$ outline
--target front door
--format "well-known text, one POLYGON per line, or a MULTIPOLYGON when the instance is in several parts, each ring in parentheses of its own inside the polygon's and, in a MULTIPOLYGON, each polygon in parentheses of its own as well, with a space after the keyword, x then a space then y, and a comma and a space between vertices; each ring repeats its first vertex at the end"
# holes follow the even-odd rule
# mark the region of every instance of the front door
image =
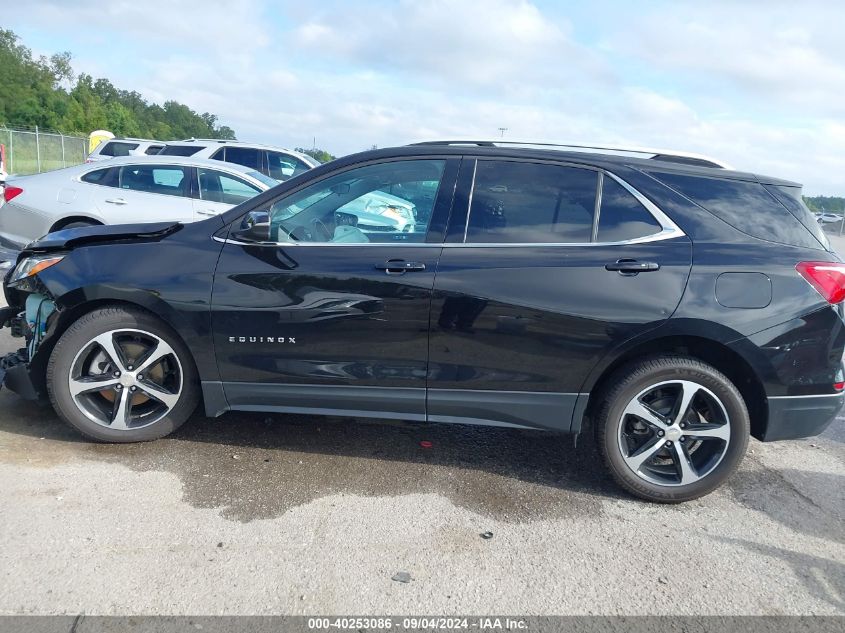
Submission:
POLYGON ((195 221, 200 221, 224 212, 233 206, 241 203, 255 196, 262 191, 258 186, 234 175, 220 170, 204 167, 196 168, 197 176, 197 184, 193 200, 193 205, 195 221))
POLYGON ((509 425, 569 430, 573 411, 587 401, 582 387, 590 371, 605 354, 636 335, 659 326, 673 313, 681 298, 691 266, 691 242, 659 210, 651 209, 619 180, 596 169, 547 163, 465 159, 445 247, 440 259, 432 304, 428 405, 430 421, 489 421, 509 425))
POLYGON ((332 174, 261 207, 269 215, 269 235, 256 241, 242 232, 240 219, 231 226, 215 274, 212 303, 213 335, 223 387, 230 408, 244 410, 302 411, 345 415, 394 416, 424 421, 428 347, 428 318, 435 272, 442 247, 442 228, 449 213, 459 161, 442 159, 387 161, 349 168, 332 174))

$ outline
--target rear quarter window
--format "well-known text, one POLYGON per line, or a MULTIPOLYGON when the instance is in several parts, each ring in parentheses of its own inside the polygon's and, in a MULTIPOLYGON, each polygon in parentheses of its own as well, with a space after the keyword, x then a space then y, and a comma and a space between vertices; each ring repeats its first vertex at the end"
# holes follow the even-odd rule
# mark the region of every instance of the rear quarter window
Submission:
POLYGON ((736 229, 750 236, 767 241, 820 250, 821 245, 817 238, 761 184, 753 182, 662 173, 652 173, 652 175, 736 229))

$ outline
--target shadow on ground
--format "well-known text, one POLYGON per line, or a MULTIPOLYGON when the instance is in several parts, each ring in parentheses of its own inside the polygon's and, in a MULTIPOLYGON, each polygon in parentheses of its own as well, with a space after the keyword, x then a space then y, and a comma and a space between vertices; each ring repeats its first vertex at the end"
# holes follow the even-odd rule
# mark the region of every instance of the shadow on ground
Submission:
POLYGON ((183 484, 183 500, 199 508, 219 508, 225 517, 242 521, 275 517, 292 508, 329 495, 389 496, 430 493, 445 496, 455 505, 502 521, 520 522, 549 518, 597 516, 602 512, 602 498, 626 498, 608 476, 592 443, 583 441, 575 450, 572 437, 535 432, 471 426, 370 422, 337 418, 230 413, 214 420, 195 416, 171 437, 145 444, 110 445, 88 443, 57 419, 51 409, 4 397, 0 405, 10 404, 0 417, 0 430, 17 435, 16 448, 0 452, 2 461, 15 460, 37 466, 82 459, 119 463, 138 471, 164 471, 176 474, 183 484), (423 448, 421 441, 431 442, 431 448, 423 448))
POLYGON ((719 537, 712 537, 716 540, 744 548, 758 555, 762 555, 781 560, 788 564, 792 569, 795 576, 806 588, 808 592, 817 598, 830 604, 845 614, 845 565, 832 559, 818 557, 789 550, 735 538, 719 537))
POLYGON ((845 477, 836 474, 806 471, 787 468, 778 469, 766 468, 754 461, 754 467, 741 469, 730 479, 728 485, 736 500, 747 508, 763 513, 792 530, 813 537, 845 543, 845 525, 842 521, 842 492, 845 486, 845 477), (815 491, 811 498, 808 491, 815 491))

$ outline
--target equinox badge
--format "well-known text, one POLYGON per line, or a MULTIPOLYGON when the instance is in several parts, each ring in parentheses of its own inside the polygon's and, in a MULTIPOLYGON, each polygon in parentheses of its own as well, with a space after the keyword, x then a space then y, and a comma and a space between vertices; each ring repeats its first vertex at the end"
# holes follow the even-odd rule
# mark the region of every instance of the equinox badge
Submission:
POLYGON ((227 338, 230 343, 265 343, 288 344, 295 344, 296 342, 295 337, 290 337, 250 336, 246 337, 242 336, 239 337, 231 336, 227 338))

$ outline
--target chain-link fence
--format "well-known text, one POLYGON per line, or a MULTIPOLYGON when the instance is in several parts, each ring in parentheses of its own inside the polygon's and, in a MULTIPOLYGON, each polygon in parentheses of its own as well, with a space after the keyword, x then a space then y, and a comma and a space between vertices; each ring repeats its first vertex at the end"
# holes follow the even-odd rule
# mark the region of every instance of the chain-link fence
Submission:
POLYGON ((4 144, 6 149, 6 171, 10 174, 28 175, 79 164, 86 160, 88 146, 88 139, 84 137, 70 136, 52 132, 43 132, 36 127, 31 129, 11 128, 0 126, 0 143, 4 144))

